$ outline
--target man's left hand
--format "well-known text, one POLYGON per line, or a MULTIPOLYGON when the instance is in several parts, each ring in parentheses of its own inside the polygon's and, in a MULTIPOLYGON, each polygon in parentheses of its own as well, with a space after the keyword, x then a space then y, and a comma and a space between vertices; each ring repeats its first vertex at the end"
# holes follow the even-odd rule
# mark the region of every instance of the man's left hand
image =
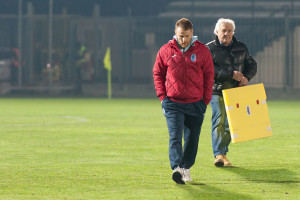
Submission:
POLYGON ((245 77, 243 77, 240 82, 241 87, 242 86, 246 86, 248 82, 248 79, 245 77))

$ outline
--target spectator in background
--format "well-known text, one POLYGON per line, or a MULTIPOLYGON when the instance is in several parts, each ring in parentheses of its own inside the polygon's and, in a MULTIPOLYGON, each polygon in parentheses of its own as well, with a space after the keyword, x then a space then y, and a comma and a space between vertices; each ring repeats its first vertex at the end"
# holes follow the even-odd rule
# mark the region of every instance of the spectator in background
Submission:
POLYGON ((82 92, 82 68, 83 64, 87 62, 85 56, 87 50, 85 46, 78 43, 77 46, 76 59, 75 68, 76 66, 76 85, 75 83, 76 91, 79 94, 83 93, 82 92))
POLYGON ((184 18, 178 20, 175 26, 175 35, 171 41, 161 47, 157 55, 155 64, 153 70, 154 83, 157 95, 161 101, 163 112, 166 118, 170 138, 169 141, 169 156, 171 167, 173 171, 172 178, 177 184, 185 184, 185 181, 192 181, 190 174, 190 169, 195 162, 198 148, 198 144, 200 132, 207 106, 211 100, 214 71, 213 62, 209 51, 206 46, 199 42, 197 36, 193 36, 193 25, 188 19, 184 18), (184 146, 182 149, 182 133, 184 129, 184 146))
POLYGON ((11 52, 11 56, 10 60, 11 62, 11 83, 14 84, 18 81, 18 77, 19 61, 19 49, 17 48, 13 48, 11 52))
POLYGON ((213 153, 215 158, 214 165, 220 167, 232 165, 226 156, 231 139, 222 93, 222 90, 247 85, 248 81, 255 76, 257 69, 257 62, 250 56, 245 44, 240 41, 237 41, 234 36, 235 28, 235 24, 233 20, 220 18, 217 22, 215 26, 214 32, 216 36, 214 41, 209 42, 207 45, 211 52, 213 58, 215 75, 214 78, 213 93, 211 102, 212 112, 212 141, 213 153))

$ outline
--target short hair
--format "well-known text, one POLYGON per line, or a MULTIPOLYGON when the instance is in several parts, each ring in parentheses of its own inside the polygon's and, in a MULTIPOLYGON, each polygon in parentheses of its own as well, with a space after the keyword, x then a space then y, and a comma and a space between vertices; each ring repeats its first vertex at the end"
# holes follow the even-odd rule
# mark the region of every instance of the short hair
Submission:
POLYGON ((189 20, 186 18, 182 18, 178 20, 175 25, 175 30, 179 27, 180 27, 184 30, 186 31, 187 30, 193 29, 193 25, 190 20, 189 20))
POLYGON ((233 35, 235 31, 235 22, 231 19, 227 19, 221 18, 219 19, 218 20, 215 26, 214 33, 216 36, 217 34, 217 30, 219 30, 220 26, 225 23, 231 24, 233 27, 233 35))

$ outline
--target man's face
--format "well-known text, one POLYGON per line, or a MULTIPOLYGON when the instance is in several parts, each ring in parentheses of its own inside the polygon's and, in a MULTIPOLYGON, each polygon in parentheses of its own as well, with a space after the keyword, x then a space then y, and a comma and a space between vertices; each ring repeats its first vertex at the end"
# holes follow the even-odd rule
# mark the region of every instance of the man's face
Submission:
POLYGON ((216 31, 217 35, 218 38, 220 42, 226 46, 227 46, 231 43, 233 36, 234 33, 232 24, 228 23, 222 23, 219 28, 220 29, 216 31))
POLYGON ((177 38, 178 43, 184 48, 188 47, 191 41, 193 34, 193 29, 185 30, 181 27, 177 27, 175 30, 175 34, 177 38))

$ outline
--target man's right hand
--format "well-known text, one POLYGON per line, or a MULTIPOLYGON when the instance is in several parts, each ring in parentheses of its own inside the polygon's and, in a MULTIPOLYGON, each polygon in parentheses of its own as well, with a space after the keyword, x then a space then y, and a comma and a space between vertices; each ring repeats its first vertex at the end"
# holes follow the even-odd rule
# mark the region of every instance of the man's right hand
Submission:
POLYGON ((244 76, 243 75, 241 72, 237 71, 233 71, 233 75, 232 79, 233 79, 240 82, 244 76))

